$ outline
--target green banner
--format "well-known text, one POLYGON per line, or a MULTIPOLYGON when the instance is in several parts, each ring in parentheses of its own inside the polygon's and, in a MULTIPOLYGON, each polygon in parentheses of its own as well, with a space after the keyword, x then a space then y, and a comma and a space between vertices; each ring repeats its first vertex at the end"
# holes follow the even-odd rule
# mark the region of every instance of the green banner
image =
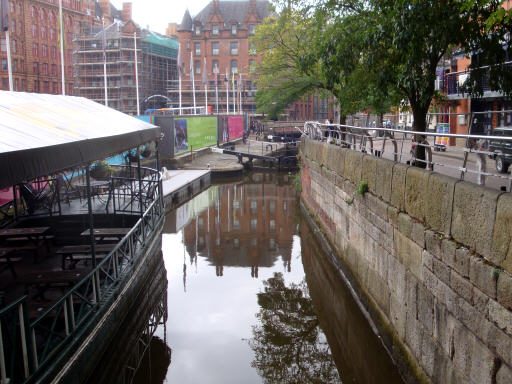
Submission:
POLYGON ((175 137, 175 154, 181 153, 187 151, 194 150, 217 144, 217 118, 213 116, 207 117, 196 117, 178 118, 174 119, 175 137))

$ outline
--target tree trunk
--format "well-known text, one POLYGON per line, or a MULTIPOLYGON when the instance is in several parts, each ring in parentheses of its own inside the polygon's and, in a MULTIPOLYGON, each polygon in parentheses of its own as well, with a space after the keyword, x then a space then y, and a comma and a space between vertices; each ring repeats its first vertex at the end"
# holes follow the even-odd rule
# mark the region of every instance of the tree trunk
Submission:
MULTIPOLYGON (((426 117, 428 110, 428 106, 425 108, 424 106, 412 105, 413 115, 413 132, 426 132, 426 117)), ((425 147, 421 145, 416 144, 414 150, 414 157, 420 161, 415 161, 414 165, 420 168, 426 168, 426 154, 425 147)), ((416 133, 414 136, 414 142, 419 143, 423 142, 425 139, 425 135, 420 134, 416 133)))

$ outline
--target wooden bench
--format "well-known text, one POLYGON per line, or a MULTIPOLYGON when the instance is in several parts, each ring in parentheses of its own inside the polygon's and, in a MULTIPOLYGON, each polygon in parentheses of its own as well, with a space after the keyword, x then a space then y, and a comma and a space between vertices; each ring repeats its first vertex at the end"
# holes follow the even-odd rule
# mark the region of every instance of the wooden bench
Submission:
POLYGON ((8 258, 12 259, 14 257, 18 257, 22 254, 27 253, 32 253, 34 258, 34 262, 36 262, 38 257, 39 252, 39 248, 35 245, 31 244, 22 244, 24 245, 12 246, 6 246, 0 247, 0 258, 6 259, 8 258))
POLYGON ((19 257, 15 256, 14 252, 14 248, 0 248, 0 273, 1 273, 6 270, 9 269, 14 278, 18 277, 15 271, 13 263, 22 259, 19 257))
POLYGON ((54 288, 66 288, 71 287, 82 279, 90 271, 86 270, 70 270, 66 271, 44 270, 43 271, 31 272, 18 277, 17 282, 24 284, 26 286, 25 290, 28 294, 28 289, 32 286, 36 288, 36 293, 33 297, 39 297, 45 301, 44 293, 49 289, 54 288))
MULTIPOLYGON (((64 246, 58 249, 55 253, 62 255, 62 269, 65 269, 65 264, 67 259, 71 265, 71 269, 74 269, 76 265, 79 261, 85 261, 87 262, 92 259, 91 250, 91 245, 73 245, 71 246, 64 246)), ((114 248, 117 244, 95 244, 95 250, 96 258, 101 259, 110 253, 114 248)))

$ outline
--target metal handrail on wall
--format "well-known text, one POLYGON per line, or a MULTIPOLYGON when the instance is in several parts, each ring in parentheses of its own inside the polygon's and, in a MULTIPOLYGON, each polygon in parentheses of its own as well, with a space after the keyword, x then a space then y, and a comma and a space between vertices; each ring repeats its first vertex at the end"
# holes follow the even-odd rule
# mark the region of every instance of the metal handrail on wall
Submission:
MULTIPOLYGON (((431 170, 435 168, 438 172, 452 174, 457 171, 460 180, 464 180, 467 175, 476 175, 476 184, 485 185, 487 176, 507 181, 509 192, 512 187, 512 176, 506 173, 500 174, 487 171, 486 158, 500 156, 508 163, 512 164, 512 153, 499 153, 488 150, 490 143, 500 141, 505 142, 512 147, 512 136, 461 134, 434 132, 413 132, 409 130, 379 127, 365 127, 342 124, 326 124, 314 121, 309 121, 304 123, 303 133, 308 137, 315 140, 326 142, 379 157, 386 157, 397 162, 416 163, 424 163, 426 168, 431 170), (449 138, 464 139, 465 147, 442 147, 447 152, 440 152, 434 160, 433 152, 440 151, 440 146, 435 144, 436 138, 449 138), (420 146, 425 148, 426 160, 415 158, 414 146, 420 146), (474 156, 476 165, 474 169, 468 166, 470 154, 474 156), (434 145, 427 140, 434 140, 434 145)), ((503 111, 491 112, 484 113, 503 113, 503 111)), ((508 128, 512 127, 498 127, 497 129, 508 128)), ((471 131, 471 123, 468 130, 471 131)))
POLYGON ((159 192, 161 188, 157 188, 152 202, 129 232, 101 262, 35 320, 29 323, 26 309, 28 297, 24 296, 0 311, 0 377, 2 383, 14 383, 23 382, 41 372, 69 347, 88 330, 101 312, 97 310, 122 287, 122 283, 138 264, 146 248, 151 242, 164 213, 163 199, 159 192), (7 335, 7 340, 3 339, 3 335, 7 335), (8 333, 1 330, 7 329, 8 333))

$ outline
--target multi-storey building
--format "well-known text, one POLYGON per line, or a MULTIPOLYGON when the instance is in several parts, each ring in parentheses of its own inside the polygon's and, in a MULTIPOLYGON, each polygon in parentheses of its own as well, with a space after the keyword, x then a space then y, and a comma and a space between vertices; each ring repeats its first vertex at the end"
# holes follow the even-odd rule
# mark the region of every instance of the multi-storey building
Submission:
POLYGON ((169 81, 177 79, 177 58, 178 44, 176 40, 139 28, 130 18, 127 22, 117 20, 105 27, 101 26, 84 29, 80 35, 75 38, 74 64, 75 84, 75 93, 101 103, 105 103, 110 107, 114 108, 126 113, 137 114, 137 105, 135 51, 135 41, 137 48, 137 64, 139 92, 140 114, 147 108, 160 108, 169 106, 166 94, 169 81), (105 74, 106 78, 107 91, 105 94, 105 74))
MULTIPOLYGON (((214 67, 218 68, 218 100, 219 114, 227 111, 226 99, 229 98, 229 112, 240 111, 240 90, 242 96, 241 103, 243 112, 255 113, 256 109, 254 97, 256 90, 252 70, 259 59, 249 40, 250 36, 254 34, 256 26, 264 20, 270 13, 268 0, 225 1, 213 0, 193 18, 187 9, 179 26, 169 25, 168 33, 177 33, 181 49, 182 87, 182 107, 189 107, 193 105, 192 83, 190 73, 191 68, 194 76, 196 92, 196 106, 204 106, 206 95, 212 111, 216 111, 216 97, 214 67)), ((178 85, 175 81, 168 91, 169 96, 176 105, 178 101, 178 85)))
MULTIPOLYGON (((59 0, 8 0, 8 11, 11 53, 11 61, 13 76, 13 90, 18 91, 37 92, 58 94, 62 93, 59 14, 59 0)), ((100 22, 100 18, 104 16, 107 21, 112 21, 116 18, 121 18, 124 12, 119 12, 106 0, 63 0, 64 64, 66 94, 73 94, 74 81, 72 66, 73 36, 79 33, 82 27, 100 22)), ((1 89, 9 89, 7 54, 5 33, 2 33, 0 48, 1 72, 1 89)), ((131 10, 131 4, 127 3, 123 6, 131 10)))

